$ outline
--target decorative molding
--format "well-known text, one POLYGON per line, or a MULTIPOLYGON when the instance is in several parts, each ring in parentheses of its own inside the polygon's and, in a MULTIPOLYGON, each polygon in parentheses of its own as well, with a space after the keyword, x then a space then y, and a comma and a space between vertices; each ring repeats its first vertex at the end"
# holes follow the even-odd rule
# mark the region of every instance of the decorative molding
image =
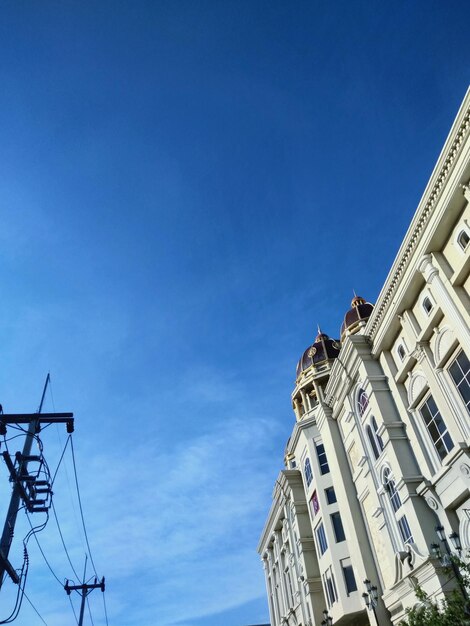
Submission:
POLYGON ((464 183, 463 182, 460 186, 463 190, 464 195, 468 202, 469 201, 470 203, 470 179, 466 184, 464 183))
POLYGON ((460 466, 460 470, 463 476, 468 479, 469 477, 470 479, 470 467, 468 464, 464 463, 461 465, 460 466))
POLYGON ((437 511, 439 508, 439 506, 437 502, 433 497, 430 496, 425 499, 425 500, 427 504, 432 510, 437 511))
POLYGON ((409 407, 413 407, 423 393, 423 391, 427 388, 428 384, 426 377, 423 372, 414 372, 410 377, 408 389, 408 401, 409 407))
POLYGON ((444 326, 435 333, 433 349, 435 365, 438 366, 442 363, 448 354, 453 348, 456 342, 456 338, 453 329, 448 326, 444 326))
POLYGON ((361 467, 366 463, 367 459, 367 457, 366 456, 362 456, 359 460, 358 462, 358 466, 361 467))
MULTIPOLYGON (((370 340, 374 339, 383 317, 393 302, 393 296, 404 275, 405 271, 408 267, 412 256, 422 238, 426 226, 440 197, 451 171, 470 129, 470 108, 467 108, 459 127, 454 140, 449 148, 447 156, 438 173, 434 184, 429 192, 427 200, 420 212, 413 230, 407 237, 407 243, 400 257, 396 264, 394 274, 390 277, 389 285, 380 302, 375 305, 373 317, 369 320, 367 336, 370 340)), ((467 200, 470 193, 468 187, 464 187, 464 193, 467 200)))

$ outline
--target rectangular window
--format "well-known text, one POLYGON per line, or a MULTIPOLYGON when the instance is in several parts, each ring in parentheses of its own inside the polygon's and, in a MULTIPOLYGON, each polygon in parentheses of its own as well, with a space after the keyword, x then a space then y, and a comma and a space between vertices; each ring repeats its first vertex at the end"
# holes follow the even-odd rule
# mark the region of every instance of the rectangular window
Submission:
POLYGON ((315 490, 310 501, 310 504, 312 515, 314 518, 319 511, 319 503, 317 493, 315 490))
POLYGON ((321 474, 323 475, 330 472, 327 459, 323 443, 318 443, 320 444, 316 444, 316 448, 318 459, 321 474))
POLYGON ((345 536, 341 518, 340 514, 341 513, 337 512, 330 515, 334 531, 335 537, 337 543, 341 542, 345 540, 345 536))
POLYGON ((352 566, 349 558, 341 560, 341 564, 346 588, 348 595, 353 592, 357 590, 357 586, 352 566))
POLYGON ((432 440, 435 448, 441 460, 450 452, 454 446, 453 442, 448 432, 447 427, 439 411, 432 395, 430 395, 426 400, 419 410, 432 440))
POLYGON ((403 542, 406 544, 414 541, 406 516, 402 516, 398 521, 398 525, 403 542))
POLYGON ((330 566, 323 575, 323 581, 326 599, 327 599, 328 609, 337 601, 338 597, 332 569, 330 566))
POLYGON ((335 492, 334 487, 329 487, 325 489, 325 494, 328 504, 332 504, 337 502, 337 500, 335 492))
POLYGON ((470 362, 465 353, 462 350, 449 368, 449 372, 466 406, 468 414, 470 412, 470 362))
POLYGON ((328 548, 328 546, 325 532, 324 527, 322 522, 321 522, 316 529, 316 534, 319 552, 320 552, 320 556, 324 554, 328 548))

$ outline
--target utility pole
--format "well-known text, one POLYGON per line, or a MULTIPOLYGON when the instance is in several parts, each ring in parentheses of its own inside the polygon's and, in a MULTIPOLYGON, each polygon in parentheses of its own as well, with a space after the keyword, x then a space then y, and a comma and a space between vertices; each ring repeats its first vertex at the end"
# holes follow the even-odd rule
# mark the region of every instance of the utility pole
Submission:
POLYGON ((83 626, 84 611, 85 607, 85 602, 86 598, 91 591, 96 588, 100 588, 103 593, 105 590, 105 578, 103 577, 100 582, 97 582, 97 578, 95 576, 93 584, 89 584, 85 583, 87 556, 85 559, 85 566, 83 578, 83 583, 80 585, 69 585, 69 581, 67 580, 64 586, 66 592, 70 597, 71 591, 77 591, 81 597, 81 602, 80 613, 79 617, 78 626, 83 626))
POLYGON ((13 484, 11 498, 0 541, 0 589, 3 583, 6 571, 15 584, 19 583, 18 575, 8 559, 10 548, 13 538, 15 525, 21 500, 29 512, 47 512, 46 499, 39 499, 35 496, 42 494, 51 494, 50 487, 46 481, 37 481, 36 477, 28 474, 28 463, 33 461, 42 462, 41 457, 37 456, 31 456, 31 450, 34 439, 41 429, 41 424, 66 423, 68 433, 72 433, 74 428, 73 413, 49 413, 41 414, 42 407, 46 391, 50 378, 48 373, 45 384, 38 412, 33 414, 0 414, 0 435, 5 435, 7 431, 6 424, 28 424, 28 429, 22 453, 16 452, 16 463, 13 463, 7 451, 2 453, 10 473, 10 479, 13 484))

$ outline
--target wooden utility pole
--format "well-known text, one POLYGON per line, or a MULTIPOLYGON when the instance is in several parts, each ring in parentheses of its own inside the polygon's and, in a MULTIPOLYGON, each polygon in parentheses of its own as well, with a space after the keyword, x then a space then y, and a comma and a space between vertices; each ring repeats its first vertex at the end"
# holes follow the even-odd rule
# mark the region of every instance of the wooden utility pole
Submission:
POLYGON ((22 500, 28 512, 42 512, 48 509, 44 506, 45 500, 35 498, 39 494, 50 493, 48 486, 44 485, 44 481, 37 481, 35 477, 28 474, 28 462, 33 461, 38 461, 41 457, 31 456, 31 450, 34 439, 41 429, 41 424, 66 423, 68 433, 73 432, 74 424, 73 413, 49 413, 41 414, 43 402, 49 379, 49 375, 47 376, 38 412, 33 414, 6 414, 0 413, 0 435, 5 435, 7 431, 6 424, 29 424, 22 453, 17 452, 15 456, 17 464, 13 463, 7 451, 2 453, 10 473, 10 480, 13 484, 11 498, 0 541, 0 589, 3 583, 6 571, 15 584, 19 584, 19 577, 8 559, 10 548, 13 538, 18 511, 22 500))
POLYGON ((69 581, 67 580, 64 586, 67 595, 70 595, 72 591, 77 591, 81 597, 81 602, 80 613, 79 617, 78 626, 83 626, 83 622, 85 605, 86 597, 92 590, 96 588, 100 588, 103 593, 105 590, 105 578, 103 577, 100 582, 97 582, 96 576, 93 584, 88 584, 83 582, 81 585, 69 585, 69 581))

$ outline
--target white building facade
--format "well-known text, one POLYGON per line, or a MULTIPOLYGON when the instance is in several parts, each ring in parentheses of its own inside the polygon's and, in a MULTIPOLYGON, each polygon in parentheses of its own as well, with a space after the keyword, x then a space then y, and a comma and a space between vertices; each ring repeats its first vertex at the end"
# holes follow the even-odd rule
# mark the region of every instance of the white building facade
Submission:
POLYGON ((338 624, 353 626, 397 624, 406 617, 406 608, 416 604, 415 586, 419 585, 433 598, 441 597, 446 580, 434 543, 444 552, 460 542, 464 553, 470 545, 470 95, 468 91, 411 224, 375 306, 355 296, 337 341, 320 332, 299 360, 292 400, 296 423, 285 451, 285 469, 280 474, 274 489, 273 504, 258 547, 264 566, 272 626, 338 624))

